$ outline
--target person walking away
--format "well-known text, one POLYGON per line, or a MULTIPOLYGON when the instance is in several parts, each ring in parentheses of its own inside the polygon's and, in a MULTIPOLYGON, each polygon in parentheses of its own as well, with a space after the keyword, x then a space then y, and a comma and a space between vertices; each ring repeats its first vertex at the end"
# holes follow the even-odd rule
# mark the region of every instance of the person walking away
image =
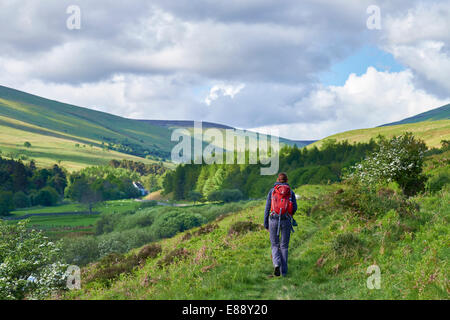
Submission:
POLYGON ((271 244, 273 267, 274 265, 274 275, 277 276, 286 276, 288 269, 288 250, 291 230, 292 228, 292 217, 297 210, 297 205, 295 193, 291 189, 288 183, 288 178, 286 173, 280 173, 274 186, 269 192, 267 198, 264 217, 264 227, 269 231, 271 244))

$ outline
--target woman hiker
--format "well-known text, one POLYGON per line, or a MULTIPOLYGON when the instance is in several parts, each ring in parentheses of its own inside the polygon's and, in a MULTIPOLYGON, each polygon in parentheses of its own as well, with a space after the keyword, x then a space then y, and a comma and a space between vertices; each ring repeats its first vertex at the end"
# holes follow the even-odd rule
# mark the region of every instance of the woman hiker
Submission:
POLYGON ((295 193, 291 189, 288 183, 288 176, 284 173, 280 173, 274 186, 269 192, 267 198, 264 219, 264 227, 269 231, 271 244, 273 267, 274 265, 274 275, 277 276, 286 276, 288 269, 288 249, 293 220, 292 217, 297 209, 297 205, 295 193))

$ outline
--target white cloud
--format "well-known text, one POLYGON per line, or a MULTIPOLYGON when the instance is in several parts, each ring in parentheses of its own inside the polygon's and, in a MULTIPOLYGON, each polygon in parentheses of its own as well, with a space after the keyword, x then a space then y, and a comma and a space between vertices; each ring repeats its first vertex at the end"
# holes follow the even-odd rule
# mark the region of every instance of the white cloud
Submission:
POLYGON ((154 119, 194 119, 224 123, 242 128, 257 127, 279 127, 286 136, 295 139, 317 139, 333 133, 358 127, 368 127, 400 119, 449 102, 450 42, 450 5, 449 1, 378 0, 382 16, 382 30, 374 32, 366 29, 367 9, 372 0, 305 0, 300 4, 298 0, 218 1, 191 0, 163 1, 130 0, 126 2, 103 0, 78 0, 82 13, 81 31, 71 32, 65 27, 67 6, 73 4, 71 0, 48 0, 44 4, 31 0, 15 1, 9 0, 0 2, 0 18, 3 28, 0 34, 0 84, 50 98, 133 118, 154 119), (359 48, 368 44, 378 46, 389 52, 408 69, 397 73, 380 72, 371 68, 362 76, 350 75, 345 85, 336 87, 321 87, 318 75, 359 48))
POLYGON ((392 54, 398 61, 411 69, 417 76, 416 80, 421 86, 434 93, 442 97, 448 96, 450 89, 450 83, 449 79, 450 69, 450 1, 429 2, 422 2, 403 13, 393 14, 386 17, 385 30, 381 38, 381 44, 384 49, 392 54))
MULTIPOLYGON (((414 84, 414 76, 410 69, 400 72, 381 72, 370 66, 364 75, 358 76, 352 73, 343 86, 330 86, 317 89, 301 100, 295 103, 296 117, 300 121, 287 124, 277 125, 282 136, 294 139, 316 139, 323 138, 332 134, 353 129, 368 128, 399 120, 443 105, 450 102, 450 95, 445 99, 439 99, 421 89, 416 88, 414 84)), ((252 129, 264 131, 272 126, 263 126, 252 129)))
POLYGON ((239 93, 245 86, 245 84, 232 85, 228 84, 217 84, 212 87, 208 95, 205 99, 205 102, 209 107, 213 101, 218 99, 221 96, 228 96, 232 98, 233 99, 235 95, 239 93))

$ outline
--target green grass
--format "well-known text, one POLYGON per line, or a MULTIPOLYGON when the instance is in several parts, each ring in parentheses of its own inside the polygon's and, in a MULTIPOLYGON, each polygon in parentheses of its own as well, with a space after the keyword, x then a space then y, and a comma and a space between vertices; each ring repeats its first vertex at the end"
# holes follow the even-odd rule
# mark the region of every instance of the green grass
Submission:
MULTIPOLYGON (((81 236, 93 233, 95 222, 100 218, 100 214, 67 214, 69 215, 51 216, 33 216, 28 218, 30 227, 36 228, 44 231, 46 235, 56 239, 70 235, 75 236, 81 236)), ((10 216, 18 217, 30 214, 53 213, 78 212, 87 212, 87 207, 74 203, 69 203, 51 207, 35 207, 17 210, 12 212, 10 216)), ((119 214, 128 211, 134 211, 139 208, 140 203, 131 199, 132 200, 120 200, 108 201, 101 203, 94 207, 93 211, 101 213, 115 213, 119 214)), ((18 220, 10 220, 9 223, 16 223, 18 220)))
POLYGON ((20 123, 24 127, 33 129, 33 126, 9 119, 0 116, 0 131, 0 156, 7 157, 13 154, 15 159, 22 158, 25 162, 34 159, 38 167, 49 167, 56 163, 71 171, 79 170, 88 166, 101 165, 105 165, 112 159, 122 160, 123 159, 137 161, 147 163, 155 163, 155 161, 150 160, 114 151, 108 151, 96 146, 91 147, 89 143, 99 143, 92 140, 81 141, 75 137, 69 136, 51 135, 52 131, 48 134, 39 133, 38 131, 32 132, 17 128, 5 125, 5 123, 15 124, 20 123), (23 147, 25 142, 31 142, 31 148, 23 147))
POLYGON ((19 158, 26 160, 34 159, 39 167, 49 167, 57 162, 71 171, 77 170, 94 165, 103 165, 112 159, 125 159, 147 163, 155 162, 143 158, 114 151, 103 150, 101 142, 128 142, 156 152, 170 152, 172 146, 169 129, 155 126, 136 120, 128 119, 93 110, 50 100, 1 86, 0 87, 0 156, 19 158), (25 141, 31 142, 32 148, 24 148, 25 141))
MULTIPOLYGON (((448 248, 450 243, 448 222, 450 211, 450 194, 448 189, 435 195, 420 196, 416 198, 421 207, 418 218, 402 218, 391 212, 375 220, 364 220, 353 214, 336 210, 315 211, 309 216, 301 209, 297 216, 298 227, 291 237, 289 259, 289 275, 285 278, 268 278, 272 271, 269 236, 266 230, 254 231, 238 235, 229 235, 228 231, 233 224, 239 221, 251 221, 257 224, 262 223, 264 205, 247 209, 217 221, 218 228, 209 233, 198 236, 186 237, 186 232, 160 242, 163 252, 156 258, 148 259, 145 265, 130 274, 124 274, 107 285, 96 282, 82 283, 82 291, 67 292, 64 298, 73 299, 298 299, 448 299, 450 290, 448 282, 450 253, 448 248), (346 252, 337 254, 333 249, 339 235, 354 234, 361 242, 361 254, 349 257, 346 252), (368 266, 376 264, 381 268, 381 290, 369 290, 366 285, 368 266), (185 249, 176 252, 188 252, 161 269, 157 263, 176 249, 185 249), (398 231, 397 223, 404 224, 413 230, 398 231)), ((340 186, 303 186, 297 190, 304 202, 315 205, 323 202, 323 197, 340 186)), ((86 268, 84 275, 90 273, 86 268)))
POLYGON ((59 102, 43 98, 5 87, 0 86, 0 114, 8 118, 14 119, 46 129, 50 129, 64 135, 72 135, 80 138, 101 141, 105 138, 122 140, 126 139, 131 142, 150 148, 157 150, 171 151, 170 130, 138 121, 124 118, 106 113, 59 102))
MULTIPOLYGON (((27 214, 48 213, 80 212, 87 211, 87 207, 77 203, 65 203, 60 205, 49 207, 44 207, 40 206, 16 210, 11 212, 11 216, 22 216, 27 214)), ((93 211, 102 212, 121 213, 125 211, 135 210, 139 207, 140 203, 132 199, 127 199, 125 200, 115 200, 107 201, 100 203, 94 207, 93 211)))
POLYGON ((439 148, 441 145, 441 140, 446 140, 450 139, 450 120, 441 120, 437 121, 428 121, 417 123, 406 124, 387 126, 374 128, 354 130, 336 134, 316 142, 306 147, 309 148, 316 146, 320 148, 325 141, 331 139, 335 139, 337 142, 347 140, 351 143, 358 142, 368 142, 371 138, 375 139, 378 135, 382 135, 388 138, 399 135, 405 132, 412 132, 414 136, 423 140, 424 140, 428 147, 432 148, 433 147, 439 148))

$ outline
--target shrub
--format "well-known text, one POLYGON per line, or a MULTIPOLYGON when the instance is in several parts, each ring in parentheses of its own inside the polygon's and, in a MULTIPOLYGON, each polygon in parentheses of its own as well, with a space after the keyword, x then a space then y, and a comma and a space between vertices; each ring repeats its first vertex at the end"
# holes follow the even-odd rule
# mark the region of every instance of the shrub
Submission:
POLYGON ((213 224, 208 224, 200 227, 198 230, 193 233, 196 236, 198 236, 210 233, 219 227, 218 226, 216 223, 215 223, 211 223, 213 224))
POLYGON ((250 221, 239 221, 233 224, 232 224, 229 230, 228 234, 230 235, 235 234, 240 235, 246 233, 250 231, 254 231, 261 230, 262 228, 263 227, 250 221))
POLYGON ((16 299, 20 300, 25 298, 38 299, 44 298, 56 290, 63 288, 66 278, 65 273, 67 266, 59 262, 60 258, 60 244, 51 242, 40 232, 27 230, 26 225, 29 221, 22 221, 16 224, 8 224, 0 220, 0 300, 12 300, 16 299))
POLYGON ((425 143, 421 140, 416 140, 411 133, 406 133, 388 140, 380 137, 378 150, 372 153, 364 160, 352 168, 353 172, 347 175, 346 179, 362 183, 370 187, 375 185, 393 181, 397 182, 402 189, 405 195, 410 196, 415 194, 423 190, 426 179, 422 172, 426 148, 425 143))
POLYGON ((154 258, 158 256, 162 251, 161 245, 157 244, 150 244, 145 246, 139 251, 140 252, 136 255, 140 258, 138 259, 144 260, 150 258, 154 258))
POLYGON ((190 254, 190 252, 185 248, 179 248, 171 251, 158 261, 158 267, 163 268, 161 267, 166 266, 172 264, 174 261, 186 259, 190 254))
POLYGON ((208 196, 208 200, 211 201, 218 201, 227 203, 230 202, 235 202, 239 201, 243 199, 243 195, 241 191, 237 189, 225 189, 223 190, 219 190, 211 192, 208 196))
POLYGON ((345 258, 350 257, 356 256, 360 254, 363 247, 363 243, 354 233, 349 232, 340 234, 333 240, 332 247, 335 253, 345 258))
POLYGON ((135 214, 129 215, 121 215, 120 219, 115 222, 114 230, 119 231, 127 230, 137 228, 141 228, 151 226, 154 221, 156 214, 155 210, 138 210, 135 214))
POLYGON ((82 266, 99 259, 100 255, 98 246, 98 242, 96 238, 91 236, 86 236, 73 239, 64 239, 63 241, 62 250, 65 263, 72 264, 82 266))
POLYGON ((231 202, 235 202, 239 201, 243 199, 243 193, 238 189, 226 189, 222 190, 222 200, 226 203, 231 202))
POLYGON ((443 172, 442 172, 437 175, 432 177, 427 181, 426 186, 426 190, 431 193, 440 191, 444 186, 450 183, 450 173, 447 171, 443 172))
POLYGON ((385 214, 388 211, 393 209, 398 211, 403 215, 413 215, 418 209, 416 205, 413 201, 406 198, 401 194, 396 193, 394 190, 384 187, 382 187, 377 190, 361 185, 352 185, 345 190, 341 189, 331 195, 331 203, 324 203, 323 205, 333 208, 341 208, 345 210, 349 210, 357 214, 369 217, 374 217, 385 214))
POLYGON ((157 201, 155 200, 152 200, 148 201, 142 201, 139 206, 140 210, 141 209, 147 208, 154 207, 157 205, 157 201))
POLYGON ((140 229, 134 229, 118 232, 114 232, 100 236, 98 238, 98 246, 100 258, 111 253, 124 253, 129 251, 134 248, 138 247, 151 242, 157 240, 157 239, 153 232, 148 228, 144 228, 140 229))
POLYGON ((105 213, 101 214, 99 219, 95 222, 95 231, 96 235, 99 235, 107 233, 114 231, 115 226, 118 222, 120 218, 120 215, 112 213, 105 213))
POLYGON ((135 268, 141 264, 140 259, 135 255, 126 256, 122 254, 112 253, 101 259, 95 267, 92 273, 86 277, 86 282, 98 281, 105 285, 109 285, 109 281, 117 278, 120 274, 124 274, 131 273, 135 268))
POLYGON ((191 228, 199 226, 206 222, 206 219, 199 214, 195 213, 185 212, 176 212, 171 212, 158 216, 152 226, 151 229, 155 235, 159 238, 165 238, 174 236, 176 233, 184 231, 191 228))

